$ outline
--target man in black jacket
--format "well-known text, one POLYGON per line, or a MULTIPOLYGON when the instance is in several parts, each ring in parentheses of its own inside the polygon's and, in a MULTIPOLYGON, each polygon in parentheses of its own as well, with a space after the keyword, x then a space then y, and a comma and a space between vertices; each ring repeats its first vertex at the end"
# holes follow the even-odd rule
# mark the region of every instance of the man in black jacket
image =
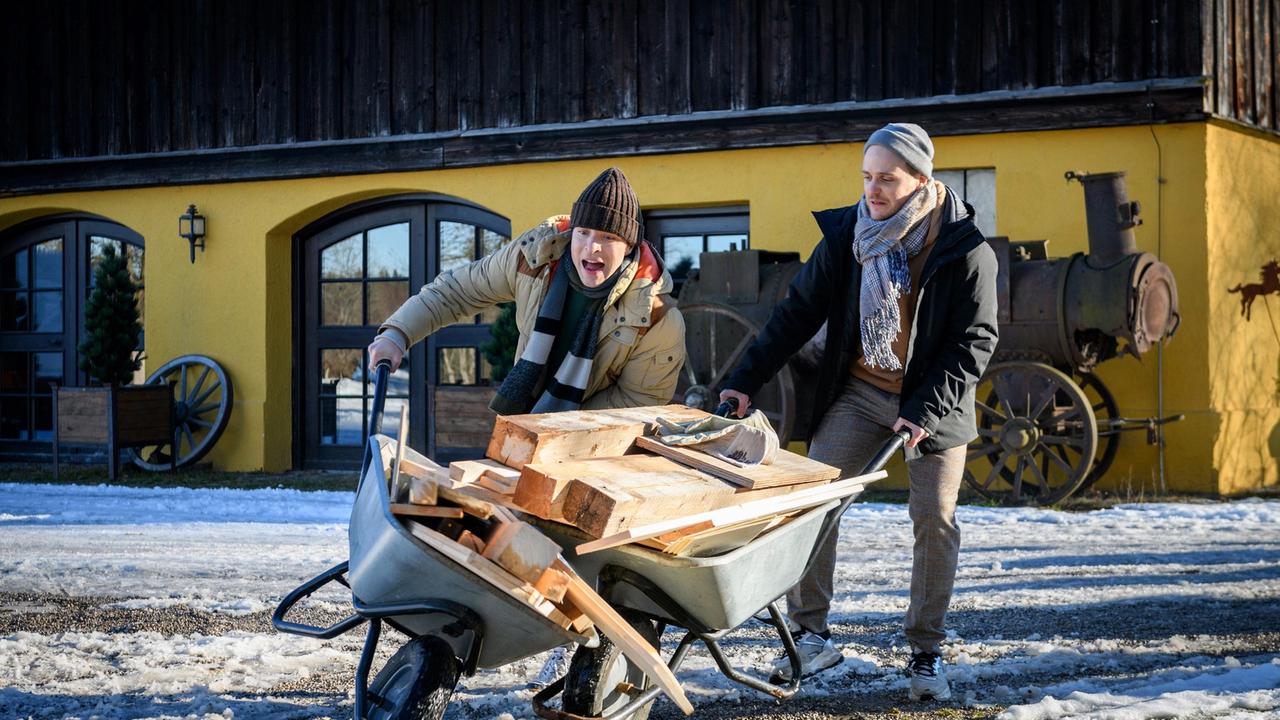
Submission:
MULTIPOLYGON (((915 534, 910 600, 904 627, 913 652, 908 666, 912 699, 951 697, 939 649, 955 576, 960 540, 954 512, 965 461, 965 445, 976 437, 974 390, 997 344, 996 257, 972 221, 973 210, 948 187, 932 179, 933 145, 924 130, 913 124, 890 124, 872 134, 863 150, 863 197, 857 205, 813 213, 824 236, 740 365, 725 383, 720 399, 737 398, 741 415, 749 408, 749 400, 824 324, 828 325, 811 426, 810 457, 840 467, 846 477, 857 473, 893 432, 903 428, 911 433, 905 453, 910 484, 909 511, 915 534)), ((814 674, 844 660, 831 641, 827 621, 832 594, 837 537, 833 532, 809 572, 788 595, 789 614, 801 631, 798 640, 804 674, 814 674)), ((774 665, 774 681, 789 680, 790 665, 784 657, 774 665)))

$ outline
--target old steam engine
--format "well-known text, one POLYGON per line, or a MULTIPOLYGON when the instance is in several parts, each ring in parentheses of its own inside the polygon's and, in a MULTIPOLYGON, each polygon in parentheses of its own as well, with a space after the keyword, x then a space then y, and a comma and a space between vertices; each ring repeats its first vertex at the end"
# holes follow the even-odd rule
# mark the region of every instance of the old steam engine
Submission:
MULTIPOLYGON (((1012 242, 998 237, 989 240, 999 260, 998 282, 1000 345, 977 391, 979 437, 970 447, 966 483, 980 494, 1003 502, 1053 504, 1100 477, 1114 460, 1121 432, 1146 428, 1149 443, 1159 442, 1159 425, 1179 418, 1121 418, 1113 396, 1092 371, 1100 363, 1126 353, 1139 357, 1175 332, 1179 324, 1176 285, 1170 267, 1137 248, 1132 228, 1141 223, 1138 203, 1128 200, 1123 173, 1066 173, 1067 181, 1080 181, 1085 193, 1089 252, 1054 258, 1047 257, 1047 241, 1012 242)), ((801 267, 797 254, 750 251, 702 254, 699 269, 682 288, 679 301, 686 320, 689 356, 676 399, 712 410, 719 385, 737 363, 801 267)), ((822 332, 752 400, 768 414, 783 438, 804 438, 812 401, 812 384, 800 380, 813 373, 826 332, 822 332)))

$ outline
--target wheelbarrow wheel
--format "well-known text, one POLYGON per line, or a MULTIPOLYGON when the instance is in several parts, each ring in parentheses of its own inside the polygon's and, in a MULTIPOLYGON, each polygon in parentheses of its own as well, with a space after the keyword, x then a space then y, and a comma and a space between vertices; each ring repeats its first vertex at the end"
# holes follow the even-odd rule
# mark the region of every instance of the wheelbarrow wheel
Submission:
MULTIPOLYGON (((630 702, 633 696, 653 686, 653 681, 637 666, 630 661, 612 641, 602 634, 597 648, 579 647, 572 659, 565 681, 563 708, 565 712, 587 716, 603 716, 615 711, 630 702)), ((649 644, 656 648, 660 645, 655 623, 640 617, 623 614, 627 620, 649 644)), ((646 720, 652 708, 652 701, 631 716, 629 720, 646 720)))
POLYGON ((413 639, 396 652, 377 675, 369 688, 370 700, 367 720, 439 720, 443 717, 459 675, 458 663, 451 647, 439 638, 429 636, 413 639))

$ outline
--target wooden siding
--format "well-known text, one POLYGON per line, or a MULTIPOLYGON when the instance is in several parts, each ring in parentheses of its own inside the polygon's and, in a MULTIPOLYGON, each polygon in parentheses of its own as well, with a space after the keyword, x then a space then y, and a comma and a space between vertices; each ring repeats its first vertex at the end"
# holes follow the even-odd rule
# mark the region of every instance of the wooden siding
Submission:
POLYGON ((12 5, 1 46, 0 162, 128 155, 357 139, 787 106, 877 101, 1196 76, 1202 74, 1202 37, 1214 35, 1205 23, 1233 29, 1214 49, 1218 113, 1274 127, 1273 0, 1207 0, 1213 12, 1182 0, 1054 0, 1043 2, 928 0, 313 0, 181 0, 153 4, 127 0, 61 0, 12 5))
POLYGON ((1277 96, 1277 75, 1280 71, 1280 6, 1273 0, 1206 0, 1203 4, 1202 26, 1204 30, 1203 59, 1204 74, 1209 78, 1207 103, 1214 114, 1270 131, 1280 131, 1280 100, 1277 96))

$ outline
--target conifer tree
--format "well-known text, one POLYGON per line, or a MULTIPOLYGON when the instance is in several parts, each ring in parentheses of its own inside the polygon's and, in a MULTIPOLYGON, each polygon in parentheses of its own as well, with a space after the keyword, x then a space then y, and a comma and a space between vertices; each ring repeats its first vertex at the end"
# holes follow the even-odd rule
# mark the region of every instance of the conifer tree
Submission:
POLYGON ((116 251, 114 244, 107 244, 101 260, 94 273, 95 285, 86 305, 85 313, 86 339, 79 346, 80 359, 78 367, 103 384, 127 384, 141 365, 143 355, 136 350, 142 330, 137 307, 137 286, 129 275, 126 254, 116 251))
POLYGON ((491 339, 480 347, 482 353, 491 366, 493 381, 500 383, 512 369, 519 340, 519 332, 515 318, 515 303, 502 303, 500 307, 500 313, 490 327, 491 339))

